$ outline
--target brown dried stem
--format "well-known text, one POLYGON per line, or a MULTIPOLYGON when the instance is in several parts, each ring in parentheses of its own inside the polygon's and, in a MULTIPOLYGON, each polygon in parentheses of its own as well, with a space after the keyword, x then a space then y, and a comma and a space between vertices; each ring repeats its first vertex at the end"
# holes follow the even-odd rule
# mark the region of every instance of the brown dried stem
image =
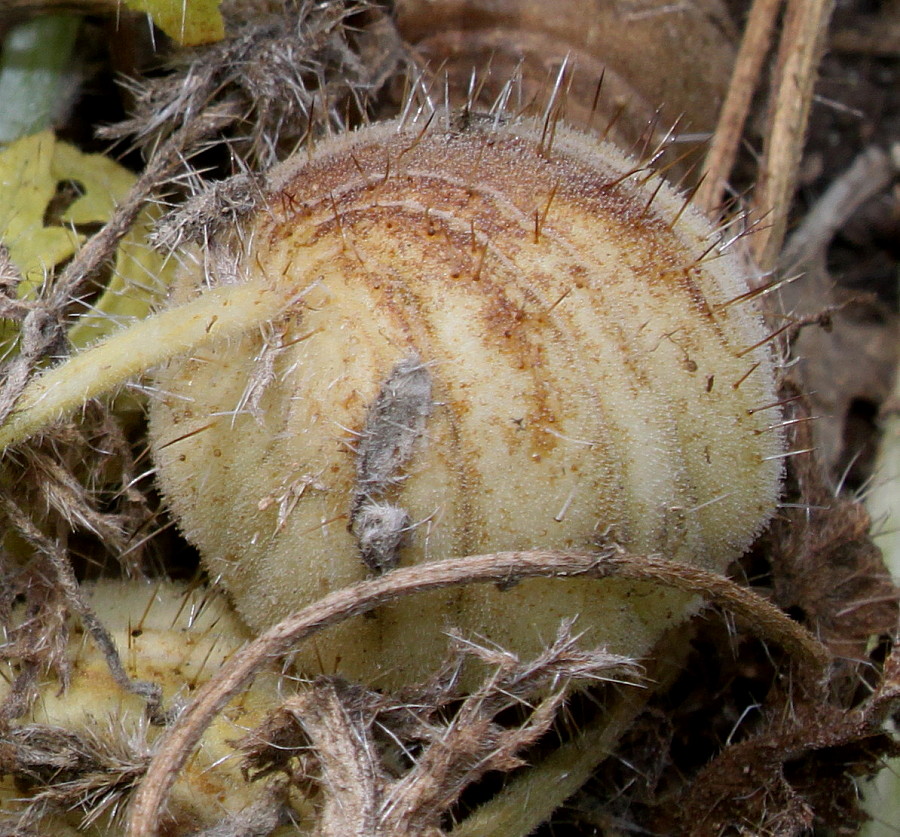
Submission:
MULTIPOLYGON (((347 683, 339 677, 320 676, 273 713, 242 744, 259 776, 278 769, 318 786, 315 837, 342 837, 353 834, 393 837, 439 837, 441 821, 467 787, 491 772, 505 772, 525 766, 521 753, 550 731, 574 683, 611 682, 638 685, 640 676, 636 666, 628 658, 607 653, 605 649, 581 650, 572 619, 562 622, 555 640, 531 661, 521 661, 512 653, 453 636, 454 651, 444 668, 421 687, 404 690, 398 699, 347 683), (479 686, 459 701, 456 676, 465 659, 474 659, 489 671, 479 686), (397 755, 416 753, 409 770, 397 770, 397 755), (524 710, 524 716, 510 724, 510 710, 524 710)), ((551 783, 541 794, 559 805, 558 785, 551 783)), ((510 837, 519 832, 504 830, 499 832, 510 837)))
POLYGON ((826 35, 834 0, 789 0, 772 85, 772 103, 767 122, 766 143, 751 212, 753 219, 767 218, 767 223, 760 225, 751 238, 752 253, 763 270, 773 268, 785 236, 789 209, 796 186, 818 66, 826 41, 826 35))
POLYGON ((720 206, 729 175, 734 165, 753 95, 757 87, 763 62, 770 49, 774 24, 783 0, 755 0, 748 19, 728 91, 704 164, 705 178, 699 187, 695 202, 700 209, 711 217, 720 206))
POLYGON ((560 804, 577 792, 588 780, 605 758, 613 753, 624 732, 629 729, 654 693, 654 688, 625 690, 599 719, 583 727, 572 741, 565 743, 537 765, 516 777, 499 793, 475 811, 450 832, 450 837, 479 837, 486 834, 527 835, 548 819, 560 804))
POLYGON ((776 642, 823 678, 831 661, 828 651, 810 634, 765 600, 716 573, 667 561, 659 556, 631 556, 614 547, 599 553, 541 551, 499 553, 451 559, 404 568, 332 593, 270 629, 231 658, 218 674, 199 690, 192 704, 169 729, 138 790, 131 807, 127 837, 153 837, 157 834, 161 811, 173 782, 212 719, 268 662, 288 652, 293 645, 323 629, 354 616, 358 616, 401 597, 420 592, 471 583, 494 583, 505 587, 531 577, 616 577, 657 583, 703 596, 706 600, 721 604, 740 618, 748 620, 761 635, 776 642))

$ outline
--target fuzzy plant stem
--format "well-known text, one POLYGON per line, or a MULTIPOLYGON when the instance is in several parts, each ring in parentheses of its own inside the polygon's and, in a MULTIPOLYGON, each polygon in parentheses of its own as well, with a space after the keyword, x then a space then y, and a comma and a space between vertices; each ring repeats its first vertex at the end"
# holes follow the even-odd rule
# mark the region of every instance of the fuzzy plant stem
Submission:
MULTIPOLYGON (((182 164, 191 151, 205 138, 234 119, 238 111, 234 102, 226 102, 208 110, 179 129, 154 152, 143 173, 133 186, 125 200, 118 204, 109 221, 81 247, 38 304, 34 305, 22 322, 19 352, 2 370, 5 376, 0 392, 0 422, 6 422, 26 387, 32 382, 35 369, 64 338, 62 311, 83 292, 85 284, 110 257, 121 240, 132 228, 141 210, 152 195, 182 164)), ((1 451, 9 442, 0 444, 1 451)))
POLYGON ((72 15, 46 15, 23 23, 13 28, 4 40, 0 67, 0 142, 8 142, 51 127, 59 109, 60 100, 64 97, 72 50, 80 21, 79 17, 72 15))
POLYGON ((287 302, 266 281, 259 281, 209 290, 192 302, 164 312, 137 323, 31 381, 4 425, 0 426, 0 450, 19 442, 78 409, 88 400, 115 389, 129 379, 177 355, 199 350, 212 342, 241 334, 248 329, 277 317, 287 302))
POLYGON ((580 730, 575 738, 560 747, 544 760, 511 781, 507 787, 464 820, 450 832, 450 837, 478 837, 489 833, 508 837, 526 837, 550 817, 554 811, 585 784, 600 764, 615 751, 619 739, 632 725, 656 690, 631 688, 621 695, 611 710, 595 722, 580 730))

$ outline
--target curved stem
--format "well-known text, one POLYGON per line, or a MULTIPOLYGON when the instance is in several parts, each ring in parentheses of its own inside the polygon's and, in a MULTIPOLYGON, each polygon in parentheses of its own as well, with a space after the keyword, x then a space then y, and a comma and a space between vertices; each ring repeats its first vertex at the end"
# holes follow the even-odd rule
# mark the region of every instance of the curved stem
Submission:
POLYGON ((127 837, 156 837, 161 813, 174 781, 213 718, 266 664, 289 651, 292 646, 325 628, 405 596, 419 592, 474 583, 493 583, 506 587, 528 577, 614 577, 655 582, 700 595, 729 609, 738 617, 748 619, 761 635, 778 642, 823 680, 831 660, 829 652, 812 635, 760 596, 713 572, 668 561, 659 556, 630 556, 613 547, 601 553, 584 553, 544 551, 499 553, 442 560, 400 569, 332 593, 273 627, 232 657, 215 676, 199 690, 192 703, 166 733, 136 793, 130 809, 127 837))

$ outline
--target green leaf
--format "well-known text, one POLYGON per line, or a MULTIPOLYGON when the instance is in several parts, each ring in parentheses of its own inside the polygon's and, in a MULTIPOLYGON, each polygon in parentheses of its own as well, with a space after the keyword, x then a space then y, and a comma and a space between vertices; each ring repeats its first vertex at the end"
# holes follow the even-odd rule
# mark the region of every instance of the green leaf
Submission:
MULTIPOLYGON (((8 248, 11 259, 24 278, 18 288, 19 299, 34 299, 44 281, 75 253, 86 237, 77 230, 76 225, 100 225, 109 220, 118 202, 125 198, 136 176, 112 160, 100 154, 86 154, 63 142, 58 142, 52 132, 45 131, 16 141, 0 151, 0 241, 8 248), (58 223, 47 225, 45 219, 59 183, 74 182, 81 193, 61 215, 58 223)), ((69 337, 75 346, 84 346, 112 332, 128 320, 147 316, 168 285, 171 268, 145 243, 156 213, 148 209, 141 213, 134 227, 119 245, 111 281, 99 297, 69 331, 69 337)), ((17 334, 17 325, 0 320, 0 351, 5 353, 17 334)))
POLYGON ((0 69, 0 142, 8 142, 50 127, 58 113, 60 98, 65 99, 66 86, 71 85, 72 70, 69 64, 81 18, 73 15, 55 15, 51 14, 28 20, 11 28, 3 40, 0 69))
POLYGON ((125 5, 134 10, 148 13, 157 27, 182 45, 191 46, 220 41, 224 36, 224 24, 218 9, 221 0, 125 0, 125 5))

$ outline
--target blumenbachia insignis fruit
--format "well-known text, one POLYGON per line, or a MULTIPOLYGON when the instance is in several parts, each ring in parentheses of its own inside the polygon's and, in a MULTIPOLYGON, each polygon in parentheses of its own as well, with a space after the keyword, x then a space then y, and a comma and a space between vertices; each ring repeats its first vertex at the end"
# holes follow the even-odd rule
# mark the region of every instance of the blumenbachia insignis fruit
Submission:
MULTIPOLYGON (((157 374, 150 430, 161 486, 187 537, 199 547, 211 575, 220 580, 251 627, 260 630, 330 591, 393 567, 466 554, 538 548, 588 549, 603 540, 719 571, 745 550, 773 511, 779 488, 782 450, 770 349, 737 255, 716 245, 716 233, 659 177, 610 146, 558 126, 467 113, 380 124, 330 140, 276 168, 267 180, 261 206, 238 228, 219 235, 204 256, 183 272, 172 303, 184 303, 213 287, 249 282, 290 301, 278 319, 172 362, 157 374)), ((611 651, 638 656, 691 608, 688 597, 622 581, 532 580, 505 591, 475 587, 417 596, 329 630, 298 657, 301 666, 393 686, 423 676, 440 662, 451 626, 523 654, 535 654, 566 615, 577 614, 588 643, 608 643, 611 651)))
MULTIPOLYGON (((78 826, 78 832, 112 837, 123 832, 121 818, 115 816, 142 775, 164 727, 148 722, 145 700, 115 680, 105 657, 89 637, 74 628, 67 650, 68 684, 45 676, 39 686, 39 695, 27 715, 4 729, 4 752, 0 764, 8 777, 0 785, 3 815, 20 816, 43 834, 68 834, 68 825, 78 826)), ((246 629, 221 595, 170 583, 108 580, 85 587, 118 650, 127 676, 160 685, 165 711, 174 711, 190 700, 195 689, 204 684, 249 637, 246 629)), ((241 772, 241 753, 234 744, 279 704, 279 678, 269 671, 212 723, 189 766, 179 774, 163 825, 173 833, 185 833, 216 824, 229 814, 240 812, 264 794, 264 782, 251 783, 241 772)), ((0 697, 6 697, 17 670, 11 668, 0 682, 0 697)))

